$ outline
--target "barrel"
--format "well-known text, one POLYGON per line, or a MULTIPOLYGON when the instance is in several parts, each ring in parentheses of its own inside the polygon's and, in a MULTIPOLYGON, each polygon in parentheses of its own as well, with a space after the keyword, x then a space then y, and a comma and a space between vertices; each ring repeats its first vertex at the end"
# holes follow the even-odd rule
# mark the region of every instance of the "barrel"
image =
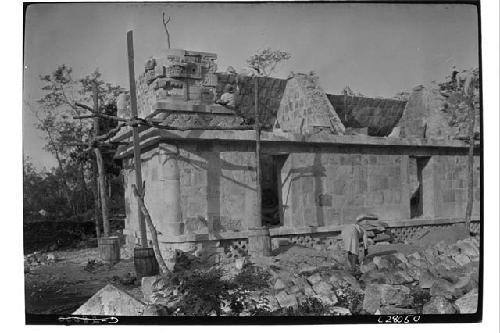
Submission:
POLYGON ((254 228, 249 230, 248 239, 248 251, 249 255, 254 256, 271 256, 272 249, 271 246, 271 240, 270 233, 268 228, 263 227, 261 228, 254 228))
POLYGON ((158 275, 159 271, 159 267, 155 256, 153 248, 134 248, 134 265, 136 273, 137 278, 140 279, 143 277, 158 275))
POLYGON ((98 246, 101 260, 105 263, 114 265, 120 261, 120 238, 115 236, 111 237, 102 237, 98 239, 98 246))

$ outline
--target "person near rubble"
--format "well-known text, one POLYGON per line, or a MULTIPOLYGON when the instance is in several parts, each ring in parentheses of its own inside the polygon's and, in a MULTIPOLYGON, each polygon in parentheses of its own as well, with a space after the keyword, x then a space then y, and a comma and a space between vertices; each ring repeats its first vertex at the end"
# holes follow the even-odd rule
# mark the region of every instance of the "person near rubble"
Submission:
POLYGON ((235 108, 235 97, 234 88, 231 84, 227 84, 225 87, 224 92, 221 96, 216 102, 216 103, 227 107, 233 109, 235 108))
POLYGON ((341 234, 344 244, 344 249, 347 253, 347 262, 350 267, 353 271, 359 265, 359 261, 360 239, 363 238, 363 250, 364 256, 366 256, 368 251, 368 244, 367 233, 363 226, 360 223, 365 220, 365 215, 361 215, 356 218, 356 223, 346 225, 342 230, 341 234))

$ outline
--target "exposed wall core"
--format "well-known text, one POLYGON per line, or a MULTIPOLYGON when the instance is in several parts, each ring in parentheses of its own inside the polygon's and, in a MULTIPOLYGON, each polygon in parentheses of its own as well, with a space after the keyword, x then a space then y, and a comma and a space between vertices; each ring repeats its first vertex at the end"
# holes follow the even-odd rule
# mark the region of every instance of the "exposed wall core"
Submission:
POLYGON ((430 196, 431 194, 424 186, 423 172, 425 167, 429 161, 430 157, 420 157, 410 156, 409 162, 410 194, 410 218, 422 217, 424 214, 424 195, 430 196))

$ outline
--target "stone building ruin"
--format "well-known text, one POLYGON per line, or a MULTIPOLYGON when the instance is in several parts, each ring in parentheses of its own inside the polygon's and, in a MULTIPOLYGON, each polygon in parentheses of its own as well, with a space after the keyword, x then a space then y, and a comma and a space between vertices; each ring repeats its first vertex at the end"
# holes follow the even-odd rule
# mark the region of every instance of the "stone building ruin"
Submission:
MULTIPOLYGON (((452 138, 456 131, 447 124, 446 117, 422 86, 413 91, 408 102, 381 98, 349 97, 328 94, 320 87, 317 76, 310 74, 295 74, 286 80, 266 77, 258 77, 258 96, 261 124, 266 128, 261 132, 263 212, 264 218, 256 215, 255 130, 167 130, 140 126, 140 139, 143 179, 145 183, 145 203, 158 230, 160 245, 166 252, 177 248, 209 259, 215 254, 231 257, 247 254, 249 228, 269 225, 274 245, 282 239, 306 245, 331 244, 344 224, 353 223, 359 214, 375 214, 388 226, 396 239, 406 240, 429 228, 440 228, 463 221, 465 215, 467 143, 452 138)), ((217 72, 216 54, 171 49, 163 56, 149 59, 137 80, 138 109, 139 117, 160 120, 171 126, 232 126, 254 123, 254 86, 252 77, 233 73, 217 72), (237 87, 237 106, 232 110, 213 103, 228 83, 237 87)), ((111 140, 131 143, 119 148, 115 157, 122 160, 127 214, 125 229, 127 244, 132 247, 139 243, 139 231, 136 202, 132 190, 135 180, 131 129, 123 129, 111 140)), ((480 206, 480 156, 477 150, 474 163, 474 196, 472 228, 478 229, 480 206)), ((128 108, 122 105, 119 116, 129 117, 128 108)))

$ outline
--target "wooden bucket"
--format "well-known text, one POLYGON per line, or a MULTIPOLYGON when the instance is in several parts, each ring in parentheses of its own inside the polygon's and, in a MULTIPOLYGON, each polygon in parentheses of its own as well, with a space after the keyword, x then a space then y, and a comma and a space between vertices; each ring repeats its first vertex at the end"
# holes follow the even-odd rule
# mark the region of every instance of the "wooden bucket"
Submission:
POLYGON ((98 246, 100 254, 100 257, 102 261, 108 264, 117 264, 120 260, 120 238, 115 236, 111 237, 102 237, 98 239, 98 246))
POLYGON ((143 277, 158 275, 159 273, 159 268, 154 252, 153 248, 134 248, 134 265, 136 273, 137 278, 140 279, 143 277))
POLYGON ((256 228, 249 230, 248 243, 248 251, 249 255, 254 256, 271 256, 272 250, 270 233, 268 228, 256 228))

